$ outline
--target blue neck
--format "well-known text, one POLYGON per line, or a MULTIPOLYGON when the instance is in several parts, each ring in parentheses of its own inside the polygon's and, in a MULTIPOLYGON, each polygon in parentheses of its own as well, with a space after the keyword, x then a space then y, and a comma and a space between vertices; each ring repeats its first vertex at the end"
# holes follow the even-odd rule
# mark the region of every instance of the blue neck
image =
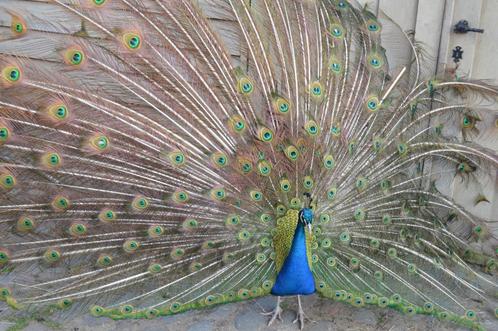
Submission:
POLYGON ((278 274, 275 284, 272 289, 271 294, 281 296, 292 295, 305 295, 315 293, 315 285, 312 273, 309 267, 306 251, 306 240, 304 224, 298 221, 291 248, 282 268, 278 274))

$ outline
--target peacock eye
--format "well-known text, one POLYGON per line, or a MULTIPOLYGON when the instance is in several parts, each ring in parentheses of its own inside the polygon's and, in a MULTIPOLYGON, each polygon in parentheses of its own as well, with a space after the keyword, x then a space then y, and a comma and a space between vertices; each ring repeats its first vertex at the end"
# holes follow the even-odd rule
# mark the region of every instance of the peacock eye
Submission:
POLYGON ((19 79, 20 75, 20 73, 18 69, 12 69, 9 73, 9 79, 12 81, 17 81, 19 79))
POLYGON ((85 54, 80 50, 72 48, 73 49, 68 49, 65 54, 65 61, 66 63, 74 66, 78 66, 82 64, 85 59, 85 54))
POLYGON ((243 91, 246 93, 250 92, 252 89, 252 85, 250 83, 247 83, 243 84, 243 91))
POLYGON ((378 26, 375 24, 370 24, 369 26, 369 30, 372 31, 376 31, 378 30, 378 26))
POLYGON ((126 47, 131 50, 137 50, 141 48, 142 42, 141 37, 137 34, 133 32, 128 32, 123 35, 123 42, 126 47))
POLYGON ((136 37, 134 37, 130 39, 129 43, 130 47, 134 48, 138 47, 139 43, 139 39, 136 37))

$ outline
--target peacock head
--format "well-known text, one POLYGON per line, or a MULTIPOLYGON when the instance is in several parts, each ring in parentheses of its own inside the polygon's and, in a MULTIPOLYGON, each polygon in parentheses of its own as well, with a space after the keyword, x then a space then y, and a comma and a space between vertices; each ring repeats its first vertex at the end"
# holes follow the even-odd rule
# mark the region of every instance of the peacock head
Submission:
POLYGON ((306 199, 303 208, 300 210, 299 215, 299 221, 303 223, 304 225, 308 227, 310 234, 311 234, 312 225, 314 213, 314 209, 316 209, 316 205, 313 201, 310 194, 309 193, 305 193, 304 195, 306 199))

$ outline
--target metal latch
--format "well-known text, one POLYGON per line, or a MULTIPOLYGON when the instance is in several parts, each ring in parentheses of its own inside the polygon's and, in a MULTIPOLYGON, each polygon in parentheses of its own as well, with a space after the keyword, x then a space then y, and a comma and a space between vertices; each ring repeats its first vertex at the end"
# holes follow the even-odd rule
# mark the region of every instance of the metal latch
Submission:
POLYGON ((454 30, 452 30, 456 33, 465 34, 469 32, 484 33, 484 29, 472 28, 470 28, 469 23, 467 20, 461 20, 454 26, 454 30))

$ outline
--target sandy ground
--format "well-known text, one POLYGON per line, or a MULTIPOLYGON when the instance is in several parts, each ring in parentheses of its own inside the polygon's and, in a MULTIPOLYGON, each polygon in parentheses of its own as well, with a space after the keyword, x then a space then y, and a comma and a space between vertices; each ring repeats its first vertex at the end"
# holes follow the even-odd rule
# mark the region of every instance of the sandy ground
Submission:
MULTIPOLYGON (((170 317, 159 318, 152 320, 135 320, 115 321, 105 318, 94 318, 89 315, 69 321, 65 321, 61 326, 56 328, 48 322, 31 321, 24 331, 41 331, 62 330, 81 331, 96 330, 109 331, 113 330, 128 331, 137 331, 141 330, 154 331, 213 331, 217 330, 238 331, 258 331, 267 330, 282 331, 299 330, 298 325, 293 323, 297 306, 294 298, 286 298, 281 306, 284 310, 283 321, 267 327, 268 317, 261 315, 262 310, 271 311, 275 303, 275 297, 266 297, 261 299, 219 306, 214 308, 200 311, 193 311, 170 317)), ((443 331, 456 330, 462 331, 467 329, 426 316, 417 316, 411 317, 403 315, 395 311, 376 308, 354 308, 346 304, 334 302, 313 296, 303 298, 304 311, 315 321, 306 323, 304 331, 340 330, 357 331, 406 331, 439 330, 443 331)), ((498 319, 486 313, 480 313, 479 317, 488 331, 498 330, 498 319)), ((7 330, 11 325, 5 322, 0 322, 0 331, 7 330)))

